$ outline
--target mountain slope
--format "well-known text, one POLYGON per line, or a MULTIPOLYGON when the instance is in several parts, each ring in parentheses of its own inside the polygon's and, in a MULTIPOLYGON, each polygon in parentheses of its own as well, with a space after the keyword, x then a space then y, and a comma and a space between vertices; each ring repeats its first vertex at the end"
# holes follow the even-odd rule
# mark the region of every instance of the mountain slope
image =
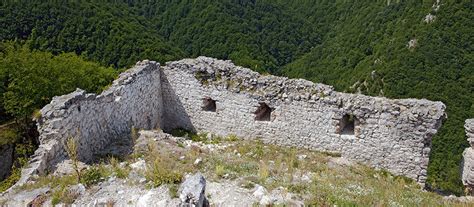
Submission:
POLYGON ((151 27, 151 23, 145 18, 136 14, 136 10, 124 4, 98 3, 82 2, 78 3, 72 1, 62 4, 47 2, 31 2, 25 4, 11 3, 0 3, 0 13, 6 14, 0 18, 0 24, 4 26, 0 30, 0 39, 29 39, 31 48, 49 51, 56 55, 62 52, 74 52, 107 66, 111 65, 115 67, 127 67, 142 59, 153 59, 163 62, 183 56, 182 51, 168 43, 151 27))
POLYGON ((373 95, 382 95, 393 98, 425 98, 444 102, 447 106, 448 117, 439 133, 434 137, 429 172, 429 182, 435 187, 457 192, 461 190, 460 186, 459 167, 462 152, 467 145, 463 127, 464 120, 474 115, 474 43, 473 30, 474 6, 471 1, 442 2, 436 12, 436 4, 426 0, 426 3, 405 2, 388 6, 382 3, 374 3, 369 7, 367 2, 360 3, 335 5, 330 9, 339 15, 333 17, 333 28, 323 37, 322 44, 284 68, 283 73, 293 77, 309 78, 314 81, 334 85, 337 90, 363 93, 373 95), (436 17, 430 24, 423 20, 429 13, 436 17), (414 47, 408 48, 409 41, 416 42, 414 47))
POLYGON ((462 151, 467 145, 462 125, 466 118, 474 117, 474 56, 473 49, 474 35, 474 5, 471 0, 443 1, 434 0, 416 1, 362 1, 298 0, 289 1, 279 0, 222 0, 183 0, 159 0, 136 3, 129 1, 106 3, 89 2, 57 4, 39 2, 0 2, 0 40, 25 40, 31 49, 47 51, 57 54, 64 52, 73 52, 103 65, 124 68, 142 59, 153 59, 161 62, 188 57, 203 55, 232 60, 238 65, 249 67, 260 72, 266 72, 307 79, 336 86, 336 90, 399 98, 412 97, 443 101, 447 106, 448 117, 439 133, 434 137, 429 172, 429 183, 434 187, 461 194, 462 188, 459 177, 459 167, 462 151), (428 17, 429 23, 423 21, 428 17))

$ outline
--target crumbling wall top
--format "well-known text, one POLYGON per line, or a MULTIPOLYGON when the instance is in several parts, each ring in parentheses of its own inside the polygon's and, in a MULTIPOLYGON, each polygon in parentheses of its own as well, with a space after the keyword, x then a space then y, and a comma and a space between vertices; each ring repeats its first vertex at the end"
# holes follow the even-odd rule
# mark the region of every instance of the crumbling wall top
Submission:
POLYGON ((165 70, 173 70, 182 71, 193 74, 204 85, 211 87, 215 87, 221 90, 228 90, 235 93, 243 93, 248 94, 261 101, 267 101, 271 104, 278 102, 304 101, 311 103, 316 103, 321 101, 329 104, 340 105, 348 111, 374 111, 400 113, 409 109, 411 119, 420 119, 424 117, 428 119, 437 119, 445 116, 445 111, 446 107, 441 101, 432 101, 424 99, 390 99, 383 97, 373 97, 360 94, 353 94, 338 92, 331 86, 302 79, 292 79, 284 77, 269 75, 262 75, 247 68, 236 66, 229 60, 225 61, 202 56, 194 59, 185 59, 167 63, 165 70))

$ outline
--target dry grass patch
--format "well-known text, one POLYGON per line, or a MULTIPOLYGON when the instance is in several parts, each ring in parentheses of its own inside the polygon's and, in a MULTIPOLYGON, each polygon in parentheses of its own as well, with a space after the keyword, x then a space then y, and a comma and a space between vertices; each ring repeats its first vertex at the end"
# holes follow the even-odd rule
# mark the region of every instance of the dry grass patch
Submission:
MULTIPOLYGON (((464 205, 447 201, 437 194, 421 190, 419 185, 406 178, 392 175, 384 171, 378 171, 362 165, 347 166, 329 165, 331 157, 341 157, 336 153, 322 153, 308 150, 265 144, 260 141, 241 140, 236 142, 234 137, 230 138, 220 138, 218 143, 228 147, 210 152, 201 149, 180 147, 175 144, 179 149, 162 147, 157 153, 165 162, 160 162, 158 166, 172 172, 184 174, 199 171, 205 174, 207 179, 222 182, 229 179, 236 179, 245 188, 252 188, 257 184, 264 186, 269 190, 282 187, 295 194, 308 205, 325 206, 457 206, 464 205), (202 159, 202 163, 196 166, 192 163, 198 157, 202 159), (183 155, 185 159, 178 159, 183 155)), ((207 139, 202 144, 217 143, 207 139)))

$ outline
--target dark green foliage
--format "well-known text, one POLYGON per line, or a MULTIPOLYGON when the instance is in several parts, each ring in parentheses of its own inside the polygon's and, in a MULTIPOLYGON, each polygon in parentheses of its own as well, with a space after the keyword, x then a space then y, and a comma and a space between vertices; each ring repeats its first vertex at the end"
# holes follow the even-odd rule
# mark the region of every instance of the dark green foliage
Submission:
POLYGON ((138 11, 124 4, 102 3, 79 1, 67 1, 60 3, 52 1, 30 1, 22 3, 0 3, 0 14, 5 14, 0 16, 0 40, 11 39, 31 39, 31 48, 49 51, 56 55, 65 52, 74 52, 106 66, 123 67, 131 65, 140 60, 149 59, 160 61, 167 61, 181 56, 181 51, 164 42, 160 36, 156 34, 151 23, 144 17, 138 15, 138 11))
MULTIPOLYGON (((15 154, 16 158, 15 159, 9 176, 5 179, 1 181, 0 182, 0 192, 3 192, 8 189, 12 186, 20 179, 21 175, 21 168, 27 165, 29 157, 33 154, 35 149, 36 149, 29 139, 28 140, 21 143, 15 143, 15 154)), ((0 131, 0 135, 4 133, 4 131, 0 131)))
POLYGON ((373 95, 382 95, 392 98, 425 98, 446 103, 448 118, 439 132, 433 139, 428 181, 431 186, 458 193, 462 192, 460 181, 460 163, 462 151, 468 146, 463 127, 465 119, 474 117, 474 35, 474 10, 474 4, 470 1, 443 1, 439 10, 435 12, 432 6, 435 1, 405 1, 388 5, 381 3, 370 3, 366 1, 360 1, 349 4, 330 3, 322 6, 332 14, 313 21, 318 22, 327 22, 328 30, 321 43, 301 58, 283 68, 284 73, 292 77, 300 77, 333 85, 340 91, 356 92, 359 86, 362 93, 373 95), (428 24, 421 20, 429 13, 436 16, 435 22, 428 24), (417 39, 417 46, 410 50, 407 45, 411 39, 417 39), (357 82, 361 83, 352 87, 357 82))
POLYGON ((176 137, 181 137, 197 142, 203 142, 212 141, 207 139, 207 134, 203 133, 204 134, 198 134, 192 131, 184 129, 178 128, 176 129, 171 130, 170 134, 176 137))
POLYGON ((19 136, 17 130, 13 127, 4 127, 0 128, 0 146, 7 144, 15 143, 18 140, 19 136))
POLYGON ((116 71, 110 68, 102 67, 95 63, 88 62, 79 57, 74 54, 68 53, 62 53, 57 56, 53 56, 50 52, 33 52, 24 46, 20 46, 12 43, 0 44, 0 78, 4 90, 0 95, 2 102, 0 103, 6 112, 17 118, 28 118, 32 115, 34 110, 41 108, 46 104, 50 102, 52 97, 74 91, 77 88, 81 88, 90 92, 100 92, 103 87, 111 82, 116 77, 116 71))
MULTIPOLYGON (((62 53, 56 56, 48 52, 31 51, 26 45, 21 45, 12 42, 0 43, 0 78, 1 82, 0 101, 0 110, 15 120, 0 126, 0 144, 11 143, 15 145, 15 157, 13 170, 20 170, 19 167, 24 166, 29 156, 32 155, 38 144, 36 137, 35 124, 31 122, 32 113, 37 118, 42 115, 36 110, 41 108, 46 104, 50 102, 53 96, 60 95, 74 91, 77 88, 81 88, 91 92, 99 92, 115 78, 117 73, 115 69, 103 67, 96 63, 88 62, 72 53, 62 53)), ((12 171, 12 176, 5 181, 11 184, 16 178, 16 171, 12 171)))
POLYGON ((56 55, 62 52, 74 52, 107 66, 112 65, 120 68, 129 66, 142 59, 152 59, 162 62, 187 56, 205 55, 223 59, 232 59, 238 64, 262 71, 275 71, 280 67, 292 61, 297 56, 309 51, 311 45, 318 41, 319 37, 311 25, 307 25, 304 19, 296 18, 282 5, 266 1, 216 1, 211 0, 197 1, 186 0, 184 1, 151 1, 134 4, 129 2, 99 3, 82 1, 78 3, 68 1, 61 4, 36 1, 22 4, 18 3, 0 3, 0 13, 6 14, 0 18, 0 39, 30 39, 32 48, 49 51, 56 55))
MULTIPOLYGON (((121 68, 129 66, 142 59, 163 61, 203 55, 232 60, 237 64, 262 72, 268 72, 307 79, 332 85, 339 91, 356 92, 393 98, 424 98, 444 102, 447 106, 448 117, 438 134, 434 137, 429 169, 429 182, 431 186, 460 194, 462 190, 459 174, 459 167, 462 150, 467 146, 463 126, 464 119, 474 117, 474 55, 473 50, 474 34, 474 5, 471 0, 442 1, 439 11, 433 8, 434 0, 412 1, 400 1, 294 0, 290 1, 282 0, 199 0, 158 0, 136 3, 132 1, 95 2, 89 1, 54 3, 14 1, 0 3, 0 40, 26 40, 30 49, 52 52, 56 57, 39 52, 30 55, 22 49, 13 49, 20 57, 0 60, 0 78, 2 82, 0 88, 0 122, 8 120, 13 116, 30 115, 34 108, 39 108, 48 102, 53 94, 58 95, 80 86, 95 91, 111 79, 94 70, 87 70, 103 78, 82 82, 80 69, 72 67, 66 74, 79 74, 79 79, 62 79, 49 69, 28 71, 35 67, 46 68, 65 67, 64 59, 71 58, 81 62, 80 58, 61 52, 71 52, 106 66, 121 68), (11 75, 26 77, 22 87, 13 87, 11 75), (437 17, 433 23, 426 23, 422 20, 429 12, 437 17), (4 70, 12 67, 24 69, 6 74, 4 70), (408 42, 415 39, 417 43, 414 48, 408 48, 408 42), (43 86, 38 89, 32 87, 33 82, 43 86), (51 73, 53 78, 41 76, 44 70, 47 75, 51 73)), ((89 68, 100 68, 97 64, 89 68)))

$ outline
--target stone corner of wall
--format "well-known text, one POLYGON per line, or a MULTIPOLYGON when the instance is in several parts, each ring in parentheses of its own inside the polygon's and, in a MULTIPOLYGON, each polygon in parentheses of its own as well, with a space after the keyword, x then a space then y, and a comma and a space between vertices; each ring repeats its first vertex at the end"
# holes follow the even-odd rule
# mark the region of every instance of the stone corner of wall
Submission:
POLYGON ((466 131, 470 132, 474 132, 474 118, 472 119, 467 119, 465 122, 464 128, 465 126, 466 131))
POLYGON ((148 73, 155 70, 159 69, 160 65, 159 63, 155 61, 144 60, 137 62, 135 66, 121 73, 116 80, 114 80, 111 86, 100 94, 88 93, 83 90, 78 88, 74 91, 68 94, 53 97, 52 101, 40 110, 42 116, 35 120, 40 124, 45 122, 46 120, 61 116, 65 113, 63 112, 68 109, 75 104, 84 100, 92 100, 97 98, 106 97, 113 94, 123 86, 134 82, 138 76, 148 73))
MULTIPOLYGON (((127 85, 135 82, 139 77, 148 75, 153 72, 158 71, 161 65, 156 61, 144 60, 137 62, 134 66, 120 74, 117 79, 114 80, 111 86, 100 94, 89 93, 79 88, 72 92, 64 95, 53 97, 50 103, 45 106, 40 110, 42 116, 35 118, 35 119, 40 137, 39 138, 41 144, 26 167, 22 171, 21 179, 14 185, 16 186, 24 184, 34 175, 45 171, 50 163, 61 157, 61 140, 58 140, 60 133, 60 127, 68 123, 62 123, 71 115, 70 110, 71 108, 80 106, 83 101, 98 101, 107 102, 109 98, 113 98, 116 94, 120 94, 120 90, 127 85)), ((6 191, 6 192, 10 192, 12 188, 6 191)))
POLYGON ((474 119, 467 119, 464 126, 466 134, 467 140, 469 142, 470 146, 464 150, 463 154, 462 165, 462 169, 461 176, 463 185, 468 188, 468 189, 471 193, 474 189, 474 119))
POLYGON ((474 119, 467 119, 464 126, 467 138, 468 143, 469 141, 470 147, 474 149, 474 119))

